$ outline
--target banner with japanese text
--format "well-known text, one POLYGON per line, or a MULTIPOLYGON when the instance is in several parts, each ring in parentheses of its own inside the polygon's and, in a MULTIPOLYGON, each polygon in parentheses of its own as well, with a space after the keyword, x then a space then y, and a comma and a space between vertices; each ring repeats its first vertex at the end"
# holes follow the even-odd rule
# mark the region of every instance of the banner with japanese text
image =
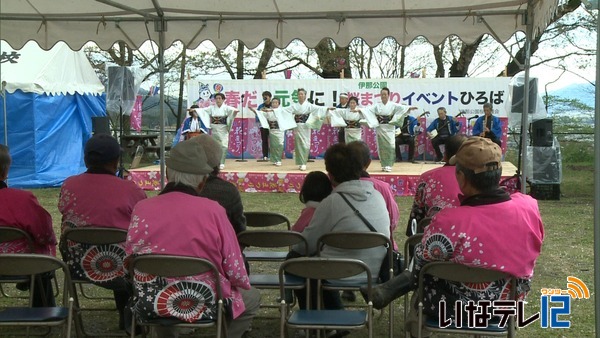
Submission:
MULTIPOLYGON (((188 107, 194 103, 203 108, 214 103, 214 94, 223 93, 226 97, 225 104, 237 108, 257 107, 262 101, 261 93, 267 90, 280 99, 283 107, 290 105, 292 101, 297 101, 297 88, 306 88, 308 100, 316 105, 333 106, 339 104, 339 94, 344 92, 359 99, 359 106, 368 106, 380 101, 380 90, 384 87, 390 88, 390 101, 418 107, 420 112, 431 111, 431 120, 437 117, 435 113, 438 107, 445 107, 449 115, 453 116, 463 111, 466 118, 483 114, 482 104, 491 102, 494 107, 494 114, 501 117, 508 117, 505 105, 509 92, 510 78, 498 77, 494 78, 442 78, 420 79, 319 79, 297 80, 191 80, 187 81, 188 93, 188 107), (242 94, 244 99, 242 104, 242 94)), ((243 109, 243 116, 240 112, 237 117, 255 117, 249 109, 243 109)))

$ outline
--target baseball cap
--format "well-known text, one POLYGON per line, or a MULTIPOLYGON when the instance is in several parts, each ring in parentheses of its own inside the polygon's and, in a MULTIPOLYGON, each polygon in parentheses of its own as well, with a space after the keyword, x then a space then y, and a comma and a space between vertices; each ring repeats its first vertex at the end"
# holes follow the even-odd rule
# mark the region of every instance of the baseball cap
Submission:
POLYGON ((167 167, 180 172, 185 173, 201 175, 205 175, 212 172, 213 168, 208 165, 205 151, 201 144, 193 140, 193 137, 192 139, 181 142, 170 150, 170 155, 165 162, 167 167))
POLYGON ((502 154, 500 147, 489 139, 476 136, 473 136, 464 141, 456 154, 449 159, 449 164, 454 165, 458 163, 461 166, 471 170, 476 174, 501 168, 502 154))
POLYGON ((223 151, 221 144, 217 141, 211 136, 207 134, 202 134, 192 138, 193 141, 198 143, 204 149, 206 156, 208 165, 213 168, 219 166, 223 151))
POLYGON ((84 147, 84 160, 86 164, 99 164, 108 163, 117 159, 118 159, 122 152, 119 144, 117 140, 108 134, 96 134, 87 141, 84 147))

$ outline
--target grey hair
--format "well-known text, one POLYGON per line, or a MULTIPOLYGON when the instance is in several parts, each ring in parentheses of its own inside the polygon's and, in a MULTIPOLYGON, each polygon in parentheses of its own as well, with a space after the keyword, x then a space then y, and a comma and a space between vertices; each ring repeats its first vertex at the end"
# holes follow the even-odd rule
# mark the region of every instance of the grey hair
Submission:
POLYGON ((203 182, 208 175, 199 175, 197 174, 183 173, 168 167, 167 174, 167 178, 170 183, 177 183, 189 186, 196 188, 203 182))

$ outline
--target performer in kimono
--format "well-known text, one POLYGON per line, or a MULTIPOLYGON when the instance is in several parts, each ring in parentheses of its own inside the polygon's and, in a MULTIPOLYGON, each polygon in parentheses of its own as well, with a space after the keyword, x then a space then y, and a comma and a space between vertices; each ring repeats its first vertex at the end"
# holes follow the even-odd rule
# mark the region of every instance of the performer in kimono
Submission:
POLYGON ((207 132, 205 127, 201 120, 198 116, 196 109, 200 107, 197 105, 193 105, 188 109, 189 117, 185 119, 183 125, 181 134, 184 135, 184 139, 186 140, 199 135, 207 132))
POLYGON ((223 153, 219 168, 224 170, 226 157, 228 151, 229 137, 229 133, 233 119, 238 112, 238 110, 234 108, 224 104, 225 99, 225 95, 221 93, 214 94, 216 104, 207 108, 200 108, 203 110, 210 116, 210 127, 212 131, 212 136, 222 145, 223 153))
MULTIPOLYGON (((235 232, 227 217, 226 211, 218 202, 199 196, 214 168, 210 166, 203 146, 194 138, 178 144, 171 149, 170 157, 166 159, 168 183, 158 196, 141 201, 134 208, 125 247, 126 255, 125 265, 127 269, 130 259, 135 256, 154 253, 203 258, 208 260, 214 264, 220 274, 220 288, 225 300, 226 313, 227 337, 234 338, 242 338, 245 332, 250 330, 252 319, 257 313, 260 305, 260 294, 257 289, 251 287, 235 232)), ((193 322, 207 318, 214 318, 217 305, 215 297, 215 288, 209 273, 185 278, 169 277, 149 279, 130 270, 133 275, 134 287, 144 295, 134 300, 133 309, 141 319, 168 318, 173 317, 186 322, 193 322)), ((173 337, 177 335, 177 328, 166 325, 156 328, 156 337, 173 337)))
POLYGON ((276 166, 282 166, 282 157, 284 146, 285 132, 280 129, 278 120, 276 115, 276 111, 281 111, 280 104, 280 100, 274 97, 271 101, 271 108, 263 108, 258 111, 250 107, 251 110, 256 114, 262 114, 268 122, 269 126, 268 132, 270 153, 270 161, 276 166))
POLYGON ((377 147, 382 169, 385 172, 391 172, 396 157, 395 150, 395 126, 389 123, 394 120, 394 116, 397 115, 396 119, 413 109, 418 109, 415 107, 399 104, 389 101, 390 90, 386 87, 383 87, 380 92, 381 102, 366 108, 377 117, 379 124, 375 129, 376 131, 377 147))
MULTIPOLYGON (((84 160, 87 168, 86 172, 66 179, 61 188, 58 205, 58 209, 62 215, 61 233, 70 228, 97 227, 115 228, 126 230, 128 229, 133 209, 138 202, 146 198, 144 191, 131 181, 120 179, 115 175, 121 154, 121 149, 117 140, 110 135, 98 134, 88 140, 84 148, 84 160)), ((130 286, 126 280, 122 262, 125 255, 124 243, 99 246, 94 246, 67 241, 61 238, 59 247, 64 261, 68 264, 70 272, 74 278, 86 280, 99 286, 113 291, 116 307, 119 313, 119 329, 124 330, 126 323, 124 313, 125 307, 131 295, 130 286), (104 266, 101 270, 94 264, 85 264, 88 260, 96 261, 107 261, 116 262, 109 270, 104 266)))
MULTIPOLYGON (((40 205, 36 197, 30 191, 9 188, 6 183, 11 162, 9 150, 7 146, 0 144, 0 225, 21 229, 28 233, 33 240, 33 253, 55 256, 57 243, 53 227, 51 215, 40 205)), ((51 283, 51 274, 41 274, 39 277, 41 285, 35 285, 33 296, 33 307, 39 307, 56 306, 51 283)), ((0 253, 31 253, 27 240, 21 239, 0 244, 0 253)), ((29 287, 29 283, 18 283, 17 288, 26 291, 29 287)))
POLYGON ((354 97, 351 97, 348 102, 348 108, 340 109, 339 107, 336 111, 344 120, 346 126, 344 129, 345 143, 349 143, 355 141, 362 141, 362 130, 361 126, 359 122, 363 117, 361 110, 357 108, 358 104, 358 98, 354 97))
MULTIPOLYGON (((305 171, 310 149, 310 142, 311 126, 307 122, 311 114, 316 114, 313 118, 314 120, 322 122, 328 109, 336 109, 318 106, 307 101, 306 99, 307 91, 301 87, 297 92, 298 98, 298 102, 292 104, 284 109, 283 111, 294 115, 297 126, 294 130, 294 142, 295 146, 294 153, 295 163, 299 166, 299 170, 305 171)), ((317 122, 312 127, 315 129, 319 129, 321 124, 317 122)))
POLYGON ((501 120, 496 116, 492 115, 493 107, 491 103, 485 103, 483 106, 484 116, 482 116, 477 119, 473 128, 472 134, 475 136, 485 137, 491 139, 495 143, 501 146, 502 129, 501 120))
MULTIPOLYGON (((339 102, 340 102, 336 107, 336 108, 341 109, 347 109, 349 106, 349 98, 347 93, 343 92, 339 94, 339 102)), ((341 127, 339 128, 338 129, 338 143, 344 143, 346 138, 345 135, 345 128, 341 127)))

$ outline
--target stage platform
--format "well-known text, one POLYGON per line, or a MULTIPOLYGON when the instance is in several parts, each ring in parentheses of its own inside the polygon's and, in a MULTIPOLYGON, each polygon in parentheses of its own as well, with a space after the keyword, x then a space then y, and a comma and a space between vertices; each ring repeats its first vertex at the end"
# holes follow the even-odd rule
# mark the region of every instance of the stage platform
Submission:
MULTIPOLYGON (((292 159, 284 159, 281 166, 275 166, 270 162, 259 162, 255 159, 251 159, 246 162, 238 162, 234 159, 228 159, 220 175, 223 179, 236 185, 241 192, 286 192, 295 193, 299 192, 305 176, 309 171, 321 171, 326 172, 323 159, 318 159, 308 163, 306 171, 300 171, 292 159)), ((414 195, 419 176, 424 172, 443 165, 429 162, 410 163, 406 162, 395 163, 391 172, 382 172, 379 160, 374 160, 371 164, 369 170, 371 176, 389 183, 397 196, 410 196, 414 195)), ((160 190, 160 165, 129 169, 128 179, 133 181, 144 190, 160 190)), ((516 174, 517 169, 511 162, 503 162, 502 180, 506 181, 505 185, 511 190, 515 189, 516 180, 506 180, 516 174)))

